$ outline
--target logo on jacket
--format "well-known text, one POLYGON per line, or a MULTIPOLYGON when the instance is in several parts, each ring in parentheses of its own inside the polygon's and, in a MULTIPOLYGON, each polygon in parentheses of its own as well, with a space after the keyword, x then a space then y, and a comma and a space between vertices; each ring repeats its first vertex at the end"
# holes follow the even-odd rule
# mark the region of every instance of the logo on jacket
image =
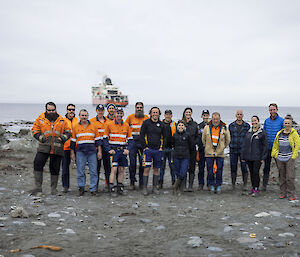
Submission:
POLYGON ((161 124, 157 123, 157 127, 161 126, 159 125, 161 124))

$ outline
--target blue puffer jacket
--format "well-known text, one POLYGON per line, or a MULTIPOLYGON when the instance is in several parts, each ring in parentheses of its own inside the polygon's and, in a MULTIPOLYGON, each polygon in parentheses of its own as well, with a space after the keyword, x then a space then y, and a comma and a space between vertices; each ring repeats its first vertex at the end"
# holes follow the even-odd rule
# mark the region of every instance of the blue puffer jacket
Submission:
POLYGON ((285 126, 283 125, 284 119, 278 115, 277 116, 273 121, 270 117, 265 120, 264 125, 264 130, 266 131, 268 138, 268 148, 269 150, 272 149, 273 144, 276 136, 279 131, 285 126))

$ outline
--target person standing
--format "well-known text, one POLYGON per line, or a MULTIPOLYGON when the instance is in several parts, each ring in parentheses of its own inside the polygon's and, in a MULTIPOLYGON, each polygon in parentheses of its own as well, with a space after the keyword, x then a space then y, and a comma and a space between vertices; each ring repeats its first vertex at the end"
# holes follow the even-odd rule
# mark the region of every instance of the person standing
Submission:
POLYGON ((173 158, 174 170, 174 171, 176 175, 176 180, 174 184, 173 190, 175 195, 177 192, 179 188, 182 194, 183 191, 183 187, 184 179, 186 176, 188 169, 189 164, 190 150, 193 149, 193 143, 190 136, 186 131, 186 129, 185 124, 183 120, 179 120, 177 124, 177 130, 175 133, 172 137, 172 144, 174 148, 173 158))
POLYGON ((174 121, 172 121, 172 111, 170 110, 165 110, 164 118, 162 122, 164 126, 166 137, 166 145, 164 151, 163 149, 163 154, 162 165, 160 169, 160 170, 159 186, 161 190, 163 187, 166 164, 167 160, 169 165, 171 178, 172 185, 174 184, 175 180, 175 175, 173 166, 172 155, 173 151, 172 146, 172 137, 173 135, 176 131, 176 125, 174 121))
POLYGON ((162 152, 165 146, 166 138, 165 131, 163 128, 163 124, 159 118, 161 114, 159 107, 152 107, 149 113, 151 118, 144 121, 141 128, 140 135, 141 144, 144 150, 143 153, 143 164, 144 168, 143 183, 143 194, 148 196, 148 191, 147 189, 150 170, 151 165, 153 160, 153 191, 156 195, 160 193, 158 186, 159 171, 158 171, 161 166, 162 156, 162 152))
POLYGON ((212 120, 205 127, 202 136, 202 141, 205 148, 205 153, 206 163, 208 175, 208 184, 210 188, 210 193, 216 193, 220 194, 221 192, 222 178, 224 158, 224 149, 229 145, 230 141, 230 134, 227 128, 225 123, 221 121, 220 115, 217 111, 212 114, 212 120))
POLYGON ((248 172, 247 166, 246 162, 242 162, 241 159, 241 151, 242 145, 245 135, 249 130, 250 129, 250 125, 243 120, 244 115, 242 109, 241 111, 240 109, 236 111, 236 120, 229 125, 230 139, 231 137, 229 148, 230 146, 230 163, 231 171, 232 189, 235 190, 236 179, 237 177, 238 161, 240 160, 243 182, 243 190, 245 191, 247 190, 248 172))
POLYGON ((79 197, 84 195, 84 191, 86 179, 85 170, 86 163, 88 163, 89 170, 90 176, 90 189, 91 195, 95 196, 96 194, 98 178, 97 169, 97 159, 102 159, 102 154, 101 145, 102 143, 97 127, 88 120, 89 115, 87 110, 83 109, 79 111, 79 117, 80 121, 73 128, 71 142, 71 157, 73 161, 76 161, 77 171, 77 180, 79 192, 78 193, 79 197), (75 154, 75 147, 76 149, 76 157, 75 154))
MULTIPOLYGON (((196 147, 198 140, 198 125, 192 118, 192 107, 188 107, 184 110, 182 119, 185 123, 186 125, 186 131, 190 134, 193 146, 190 152, 189 169, 188 168, 189 180, 189 185, 187 191, 192 193, 193 189, 193 185, 195 176, 195 170, 196 158, 197 152, 196 147)), ((184 187, 186 187, 186 181, 185 183, 184 187)))
POLYGON ((57 194, 57 186, 58 180, 61 161, 64 154, 64 143, 70 138, 71 134, 71 129, 66 121, 57 112, 55 103, 51 102, 47 102, 45 106, 46 111, 41 114, 35 121, 32 128, 32 134, 35 139, 39 141, 37 152, 34 161, 34 170, 35 188, 31 192, 32 196, 42 192, 43 174, 43 169, 45 165, 48 158, 50 157, 49 167, 51 175, 51 194, 53 195, 57 194))
POLYGON ((253 196, 257 196, 259 192, 260 176, 259 172, 262 164, 267 157, 268 147, 268 141, 266 132, 262 129, 260 125, 258 116, 252 116, 251 121, 252 127, 245 135, 242 146, 241 151, 241 161, 247 164, 249 169, 252 187, 250 194, 253 196))
POLYGON ((114 121, 115 119, 116 106, 113 104, 111 103, 107 105, 107 107, 108 115, 106 116, 107 120, 107 122, 110 121, 114 121))
POLYGON ((142 163, 142 157, 143 151, 140 140, 140 131, 143 121, 149 119, 148 115, 144 115, 144 106, 142 102, 137 102, 135 105, 135 113, 128 116, 125 122, 128 123, 128 124, 131 129, 133 138, 133 142, 131 150, 129 152, 130 166, 129 164, 130 182, 130 189, 133 190, 135 189, 136 175, 137 158, 138 156, 139 168, 139 188, 142 189, 143 183, 143 173, 144 169, 142 163))
MULTIPOLYGON (((65 142, 64 147, 64 155, 62 161, 62 185, 63 189, 62 191, 63 193, 67 193, 69 189, 70 185, 70 171, 69 169, 71 161, 70 152, 71 152, 70 143, 71 139, 69 139, 65 142)), ((77 117, 75 117, 75 105, 73 104, 68 104, 66 110, 67 108, 67 114, 66 114, 64 119, 68 124, 68 125, 71 129, 72 130, 74 126, 78 121, 77 117)))
POLYGON ((276 159, 277 166, 279 171, 280 193, 280 199, 288 197, 289 200, 295 200, 295 195, 296 191, 295 186, 295 160, 298 156, 299 148, 299 136, 296 130, 293 127, 292 129, 293 119, 291 116, 286 116, 284 120, 284 128, 279 131, 276 136, 273 146, 271 155, 276 159))
POLYGON ((116 110, 116 116, 115 121, 107 124, 104 134, 103 139, 104 147, 110 155, 111 165, 111 172, 109 180, 109 186, 112 196, 117 196, 117 194, 124 195, 124 187, 123 183, 124 177, 124 167, 128 166, 127 156, 132 146, 132 134, 128 123, 122 121, 124 114, 123 109, 118 107, 116 110), (117 185, 114 184, 116 178, 117 185))
MULTIPOLYGON (((96 107, 96 111, 97 115, 91 119, 90 118, 90 122, 96 126, 98 130, 99 134, 101 140, 103 140, 104 130, 105 132, 105 126, 107 123, 108 117, 107 119, 104 115, 105 109, 104 105, 100 104, 99 103, 96 107)), ((107 187, 108 187, 110 172, 111 168, 110 167, 110 155, 103 147, 102 150, 102 159, 98 159, 97 164, 98 181, 97 184, 97 192, 98 190, 99 180, 100 176, 101 162, 103 162, 105 178, 105 183, 107 187)))
POLYGON ((199 153, 198 167, 199 171, 198 176, 198 191, 203 190, 204 184, 204 179, 205 159, 205 150, 202 141, 202 136, 204 128, 208 123, 209 121, 209 117, 210 115, 209 110, 206 109, 202 111, 202 116, 201 116, 203 121, 202 122, 198 124, 198 155, 199 153))
POLYGON ((284 126, 283 125, 284 119, 278 115, 278 107, 276 103, 272 103, 269 105, 269 109, 270 117, 265 120, 264 125, 264 130, 266 131, 268 138, 268 154, 266 159, 265 162, 263 173, 263 184, 262 191, 266 191, 269 179, 269 176, 272 158, 271 153, 274 141, 277 134, 284 126))

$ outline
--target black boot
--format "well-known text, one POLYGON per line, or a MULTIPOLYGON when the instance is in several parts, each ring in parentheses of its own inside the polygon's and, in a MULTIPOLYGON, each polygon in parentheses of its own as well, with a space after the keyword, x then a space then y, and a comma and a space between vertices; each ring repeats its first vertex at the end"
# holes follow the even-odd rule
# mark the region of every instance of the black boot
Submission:
POLYGON ((59 176, 57 175, 51 175, 51 193, 52 195, 56 195, 58 193, 57 189, 58 179, 59 176))
POLYGON ((110 193, 112 197, 116 197, 118 193, 117 190, 117 186, 113 186, 115 185, 112 183, 110 183, 110 193))
POLYGON ((117 186, 117 193, 120 195, 126 195, 126 190, 125 192, 123 183, 118 183, 117 186))
POLYGON ((243 178, 243 191, 247 191, 247 187, 248 177, 248 173, 249 172, 245 173, 242 174, 243 178))
POLYGON ((84 187, 80 187, 78 192, 78 196, 83 196, 84 194, 84 187))
POLYGON ((195 174, 193 174, 189 173, 189 186, 187 191, 189 192, 193 192, 193 186, 195 174))
POLYGON ((187 189, 187 175, 186 175, 183 180, 182 183, 183 185, 183 189, 186 193, 187 189))
POLYGON ((153 175, 153 190, 152 188, 153 193, 157 194, 161 194, 160 193, 158 186, 158 182, 159 176, 157 175, 153 175))
POLYGON ((34 189, 30 191, 30 194, 33 195, 37 195, 38 193, 42 193, 42 188, 43 176, 43 172, 41 171, 34 171, 35 187, 34 189))
POLYGON ((237 172, 231 172, 232 187, 232 190, 235 190, 236 179, 237 177, 237 172))
POLYGON ((159 180, 158 183, 159 189, 162 189, 163 187, 163 180, 159 180))
POLYGON ((148 187, 148 180, 149 176, 143 176, 143 195, 147 196, 148 194, 147 185, 148 187))

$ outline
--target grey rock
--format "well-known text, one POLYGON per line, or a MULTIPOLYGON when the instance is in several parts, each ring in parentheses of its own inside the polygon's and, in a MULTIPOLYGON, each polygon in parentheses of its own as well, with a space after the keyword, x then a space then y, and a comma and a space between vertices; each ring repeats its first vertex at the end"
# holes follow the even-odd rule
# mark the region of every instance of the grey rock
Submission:
POLYGON ((232 227, 228 226, 224 228, 224 232, 227 233, 233 230, 232 227))
POLYGON ((193 236, 189 238, 191 239, 187 242, 188 246, 195 248, 196 247, 200 247, 201 243, 202 245, 203 243, 202 239, 198 236, 193 236))
POLYGON ((143 223, 152 223, 152 220, 150 219, 146 219, 144 218, 139 220, 143 223))
POLYGON ((270 228, 266 226, 263 228, 266 230, 270 230, 270 228))
POLYGON ((125 218, 120 218, 119 217, 118 222, 121 223, 125 222, 125 218))
POLYGON ((285 233, 278 234, 278 236, 283 237, 294 237, 295 235, 293 233, 287 232, 285 233))
POLYGON ((56 213, 50 213, 49 212, 48 217, 55 218, 59 218, 62 216, 60 214, 56 213))
POLYGON ((257 242, 255 243, 254 243, 248 246, 250 247, 248 248, 255 249, 259 250, 264 248, 263 244, 261 242, 257 242))
POLYGON ((245 237, 241 237, 237 239, 238 242, 242 244, 253 243, 257 242, 258 240, 255 238, 245 237))
POLYGON ((21 221, 13 221, 13 225, 14 224, 20 225, 24 223, 21 221))
POLYGON ((210 251, 215 251, 220 252, 224 250, 218 247, 213 247, 211 246, 206 249, 210 251))
POLYGON ((29 216, 26 210, 22 207, 12 207, 12 209, 10 213, 11 217, 14 218, 28 218, 29 216))
POLYGON ((40 226, 45 226, 47 225, 43 222, 37 221, 33 221, 32 224, 40 226))
POLYGON ((166 229, 165 226, 161 225, 159 226, 158 226, 154 229, 157 230, 162 230, 166 229))
POLYGON ((71 229, 67 228, 65 232, 65 234, 76 234, 73 229, 71 229))
POLYGON ((270 211, 269 214, 273 216, 278 217, 282 214, 281 213, 276 211, 270 211))
POLYGON ((243 223, 232 223, 228 225, 231 226, 236 227, 244 225, 243 223))
POLYGON ((34 255, 28 254, 24 254, 26 255, 22 255, 22 257, 36 257, 34 255))
POLYGON ((148 202, 148 206, 151 207, 159 207, 160 205, 161 204, 150 202, 148 202))

